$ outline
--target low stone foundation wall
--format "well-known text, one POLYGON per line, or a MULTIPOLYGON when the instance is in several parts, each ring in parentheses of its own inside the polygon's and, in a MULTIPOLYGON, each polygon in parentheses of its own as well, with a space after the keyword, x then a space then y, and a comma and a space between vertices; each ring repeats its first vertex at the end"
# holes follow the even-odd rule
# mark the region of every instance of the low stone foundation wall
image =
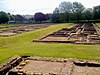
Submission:
POLYGON ((4 75, 11 69, 19 64, 22 60, 23 59, 19 56, 15 56, 11 58, 6 62, 0 65, 0 75, 4 75))
POLYGON ((95 75, 100 75, 100 61, 92 60, 81 60, 73 58, 60 58, 46 57, 42 57, 34 56, 36 57, 30 56, 21 56, 23 57, 18 56, 14 56, 5 63, 0 65, 0 75, 89 75, 87 74, 91 75, 91 74, 93 75, 94 74, 95 75), (92 70, 94 70, 93 74, 92 73, 92 70), (87 71, 86 73, 84 72, 87 71), (79 69, 81 70, 78 70, 79 69))

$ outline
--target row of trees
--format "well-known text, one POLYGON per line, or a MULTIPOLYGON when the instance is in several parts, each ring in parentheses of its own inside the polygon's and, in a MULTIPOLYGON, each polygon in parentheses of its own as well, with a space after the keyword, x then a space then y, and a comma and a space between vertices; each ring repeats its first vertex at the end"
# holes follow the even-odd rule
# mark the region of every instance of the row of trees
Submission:
POLYGON ((53 22, 71 22, 75 21, 73 22, 78 21, 76 22, 85 21, 98 21, 96 20, 100 21, 100 5, 98 6, 93 7, 95 8, 88 8, 86 9, 81 3, 77 2, 72 2, 74 3, 63 1, 65 2, 61 2, 57 8, 54 8, 56 9, 52 12, 54 13, 48 14, 44 14, 40 12, 36 13, 34 13, 36 14, 27 20, 24 16, 20 15, 12 15, 9 13, 8 13, 1 11, 0 14, 0 23, 7 23, 9 21, 15 21, 19 23, 24 23, 26 21, 30 20, 32 23, 35 22, 41 23, 42 21, 53 22))
MULTIPOLYGON (((6 23, 10 22, 23 23, 26 21, 30 21, 28 22, 32 21, 35 21, 39 23, 41 23, 42 21, 46 21, 50 18, 47 17, 49 16, 40 12, 36 13, 35 14, 35 15, 28 19, 27 19, 23 16, 18 14, 16 15, 12 15, 9 13, 8 13, 1 11, 0 14, 0 23, 6 23)), ((34 22, 32 22, 32 23, 33 23, 34 22)))
POLYGON ((12 15, 9 13, 8 13, 1 11, 0 14, 0 23, 8 23, 8 21, 23 21, 25 18, 23 16, 19 15, 12 15))
POLYGON ((77 20, 78 23, 80 20, 85 20, 83 21, 87 20, 89 21, 90 20, 95 20, 100 19, 100 6, 96 6, 93 8, 88 8, 86 9, 81 3, 77 2, 72 2, 74 3, 64 1, 64 2, 61 3, 57 9, 56 7, 54 11, 53 12, 52 21, 55 22, 66 22, 67 21, 68 22, 77 20))

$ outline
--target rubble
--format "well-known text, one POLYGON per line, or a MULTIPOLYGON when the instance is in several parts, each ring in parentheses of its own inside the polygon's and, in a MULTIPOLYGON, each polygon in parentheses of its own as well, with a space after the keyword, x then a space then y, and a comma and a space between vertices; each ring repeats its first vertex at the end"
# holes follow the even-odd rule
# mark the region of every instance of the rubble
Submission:
POLYGON ((23 58, 22 58, 18 56, 17 57, 13 57, 13 59, 11 59, 7 62, 8 64, 9 65, 3 64, 1 65, 4 67, 5 67, 7 68, 4 70, 1 69, 3 69, 1 66, 0 70, 0 74, 3 75, 100 75, 100 61, 92 60, 82 60, 70 58, 61 58, 45 57, 34 57, 30 56, 30 57, 28 56, 27 58, 27 56, 23 58), (9 68, 7 67, 11 67, 8 71, 6 70, 7 69, 9 68), (16 63, 11 63, 14 62, 15 62, 16 60, 16 63), (22 59, 24 60, 21 60, 22 59))

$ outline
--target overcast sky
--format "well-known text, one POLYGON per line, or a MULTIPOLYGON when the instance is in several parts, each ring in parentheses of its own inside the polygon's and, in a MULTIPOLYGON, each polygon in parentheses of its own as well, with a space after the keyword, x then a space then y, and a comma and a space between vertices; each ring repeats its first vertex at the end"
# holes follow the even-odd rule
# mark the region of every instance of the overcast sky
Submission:
POLYGON ((74 1, 80 2, 87 8, 92 8, 94 6, 100 5, 100 0, 0 0, 0 11, 10 12, 12 14, 30 14, 34 15, 34 13, 39 12, 48 13, 52 13, 55 8, 58 7, 61 2, 65 1, 76 2, 74 1))

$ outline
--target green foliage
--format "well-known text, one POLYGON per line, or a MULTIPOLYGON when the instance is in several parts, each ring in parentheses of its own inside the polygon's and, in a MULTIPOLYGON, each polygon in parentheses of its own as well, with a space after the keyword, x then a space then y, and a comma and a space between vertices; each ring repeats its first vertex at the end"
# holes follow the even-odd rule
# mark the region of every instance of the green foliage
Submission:
POLYGON ((37 21, 41 23, 42 21, 46 21, 47 19, 46 15, 40 12, 39 13, 35 13, 34 17, 35 21, 37 21))
POLYGON ((14 19, 15 23, 20 23, 18 24, 23 23, 24 23, 25 18, 21 15, 17 14, 18 15, 12 15, 13 19, 14 19))
POLYGON ((11 21, 15 20, 14 16, 9 13, 8 12, 9 18, 10 22, 11 21))
POLYGON ((95 6, 93 12, 94 10, 94 19, 100 19, 100 4, 99 6, 95 6))
POLYGON ((0 23, 5 23, 9 21, 9 15, 6 13, 2 11, 0 13, 0 23))
POLYGON ((79 2, 72 2, 74 3, 63 1, 65 2, 61 2, 58 7, 58 8, 55 9, 54 12, 58 11, 60 11, 55 14, 53 12, 53 21, 58 22, 77 22, 75 21, 80 22, 91 22, 89 21, 94 22, 100 22, 100 5, 96 6, 92 9, 93 8, 88 8, 86 9, 83 4, 82 4, 79 2))
POLYGON ((83 12, 85 8, 82 4, 77 2, 73 2, 73 14, 76 16, 74 16, 77 21, 80 22, 78 21, 82 19, 82 16, 84 12, 83 12))
MULTIPOLYGON (((69 22, 71 17, 72 10, 73 6, 72 8, 72 3, 71 2, 67 2, 66 1, 62 2, 59 6, 60 11, 61 15, 62 13, 66 16, 63 16, 67 22, 69 22)), ((62 18, 62 20, 63 20, 63 19, 62 18)))
POLYGON ((61 22, 60 19, 60 12, 58 8, 54 8, 56 9, 53 11, 52 20, 52 22, 57 23, 61 22))
POLYGON ((89 20, 88 21, 93 19, 93 9, 89 8, 85 10, 84 15, 85 20, 89 20))
POLYGON ((56 12, 56 14, 55 13, 53 13, 54 19, 53 20, 56 20, 59 21, 60 20, 60 22, 64 22, 65 21, 65 22, 70 22, 70 20, 77 20, 79 22, 79 20, 81 20, 84 12, 85 7, 81 3, 78 3, 78 2, 73 2, 72 4, 71 2, 66 2, 66 1, 63 2, 59 5, 59 7, 54 10, 54 12, 56 12), (55 15, 57 16, 55 17, 55 15), (58 12, 57 12, 58 11, 58 12), (55 15, 54 14, 55 14, 55 15))

